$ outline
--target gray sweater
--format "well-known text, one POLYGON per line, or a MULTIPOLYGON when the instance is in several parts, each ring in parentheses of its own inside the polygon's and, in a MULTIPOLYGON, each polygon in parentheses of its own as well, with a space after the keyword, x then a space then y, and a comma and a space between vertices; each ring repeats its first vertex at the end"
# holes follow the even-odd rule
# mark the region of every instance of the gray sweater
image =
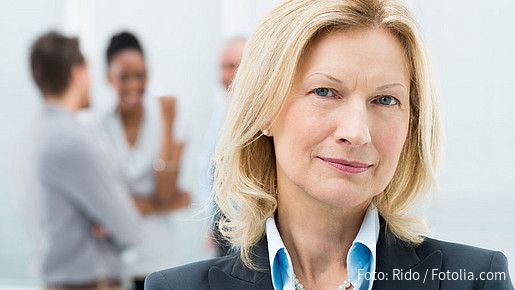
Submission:
POLYGON ((33 268, 45 285, 78 284, 90 282, 100 278, 120 278, 120 251, 136 244, 140 235, 141 219, 125 188, 114 179, 100 151, 95 145, 84 128, 75 119, 72 113, 58 106, 46 105, 33 121, 24 140, 19 165, 20 187, 18 191, 23 212, 34 247, 33 256, 31 260, 33 268), (109 233, 109 239, 99 239, 91 233, 93 224, 102 224, 109 233))

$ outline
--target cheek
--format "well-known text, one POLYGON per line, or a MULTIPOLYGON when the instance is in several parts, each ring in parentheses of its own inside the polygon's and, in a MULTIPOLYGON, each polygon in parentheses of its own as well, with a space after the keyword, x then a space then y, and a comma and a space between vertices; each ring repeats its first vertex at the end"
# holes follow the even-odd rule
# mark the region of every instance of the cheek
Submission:
POLYGON ((313 109, 305 105, 301 99, 294 103, 285 105, 285 108, 278 117, 272 129, 274 136, 274 140, 277 149, 291 155, 295 155, 292 160, 300 160, 309 159, 311 152, 316 145, 322 142, 327 133, 324 132, 324 128, 318 114, 313 109))
POLYGON ((113 88, 117 91, 119 95, 123 95, 123 94, 126 89, 123 81, 119 79, 117 79, 111 84, 113 84, 113 88))
POLYGON ((374 128, 374 132, 372 134, 372 139, 375 147, 379 154, 380 164, 383 170, 388 171, 389 175, 393 176, 399 160, 406 138, 408 130, 407 121, 403 119, 392 122, 386 122, 374 128))
POLYGON ((322 144, 329 134, 330 126, 327 126, 324 119, 313 107, 308 105, 303 100, 299 100, 292 104, 287 104, 284 109, 275 121, 271 129, 273 134, 278 174, 278 181, 284 189, 300 187, 309 192, 318 191, 313 188, 318 183, 320 176, 319 172, 314 170, 314 154, 320 144, 322 144))
POLYGON ((142 90, 144 90, 146 87, 147 82, 147 78, 146 77, 141 81, 140 88, 142 90))

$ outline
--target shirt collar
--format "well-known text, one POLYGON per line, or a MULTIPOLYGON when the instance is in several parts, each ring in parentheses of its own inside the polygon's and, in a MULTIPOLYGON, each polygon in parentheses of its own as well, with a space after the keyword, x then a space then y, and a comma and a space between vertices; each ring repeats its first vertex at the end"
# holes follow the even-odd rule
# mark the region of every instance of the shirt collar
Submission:
POLYGON ((73 112, 70 111, 63 106, 58 104, 51 103, 45 102, 43 108, 43 112, 46 114, 58 114, 62 115, 73 116, 73 112))
MULTIPOLYGON (((374 277, 376 264, 376 246, 380 228, 377 207, 371 203, 367 210, 359 230, 347 255, 347 266, 350 280, 353 285, 362 285, 365 280, 363 275, 358 274, 358 269, 363 268, 369 268, 368 272, 374 277)), ((293 273, 293 268, 290 256, 284 245, 273 216, 266 220, 266 231, 270 266, 274 290, 294 290, 293 273)), ((372 289, 373 279, 369 280, 367 289, 372 289)))
POLYGON ((285 247, 275 222, 275 218, 273 217, 268 218, 266 224, 266 231, 270 266, 272 278, 271 278, 274 290, 294 290, 295 288, 293 282, 293 268, 290 256, 285 247))

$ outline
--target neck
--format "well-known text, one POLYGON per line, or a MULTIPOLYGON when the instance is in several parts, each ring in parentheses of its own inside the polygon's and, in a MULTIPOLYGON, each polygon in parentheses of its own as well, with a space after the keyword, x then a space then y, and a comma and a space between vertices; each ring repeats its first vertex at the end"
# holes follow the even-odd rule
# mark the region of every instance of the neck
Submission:
POLYGON ((76 112, 80 110, 81 109, 81 105, 79 101, 80 97, 75 93, 69 90, 62 94, 48 94, 44 95, 44 97, 45 103, 53 105, 59 106, 71 112, 76 112))
POLYGON ((143 115, 143 109, 142 105, 140 105, 131 110, 124 110, 119 108, 120 115, 122 120, 122 123, 126 126, 137 126, 139 123, 143 115))
POLYGON ((347 272, 347 254, 359 230, 370 201, 355 208, 334 208, 315 199, 301 190, 295 190, 281 191, 279 186, 277 220, 278 227, 282 238, 291 258, 295 274, 305 286, 311 285, 306 289, 329 289, 341 283, 344 279, 348 279, 347 272))

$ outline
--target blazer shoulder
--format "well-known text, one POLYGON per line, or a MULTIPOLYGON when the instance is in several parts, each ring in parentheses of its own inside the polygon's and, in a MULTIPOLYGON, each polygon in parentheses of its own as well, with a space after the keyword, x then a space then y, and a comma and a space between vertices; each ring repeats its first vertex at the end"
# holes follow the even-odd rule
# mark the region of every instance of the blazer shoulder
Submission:
POLYGON ((233 257, 228 256, 226 257, 222 257, 191 263, 176 267, 152 273, 147 276, 145 280, 145 290, 174 290, 179 289, 190 290, 196 290, 209 289, 208 275, 210 268, 214 266, 227 264, 233 257))
POLYGON ((498 268, 503 268, 507 270, 507 258, 502 252, 473 246, 469 245, 435 239, 426 237, 423 242, 423 243, 415 247, 416 250, 419 255, 424 256, 435 251, 441 251, 443 259, 443 264, 448 266, 446 268, 462 268, 460 269, 470 268, 470 270, 476 270, 487 271, 493 267, 498 268))
POLYGON ((425 256, 430 253, 438 251, 442 252, 442 262, 440 271, 454 273, 464 273, 464 275, 469 275, 466 273, 474 273, 475 281, 457 281, 447 280, 441 281, 442 290, 446 286, 452 286, 448 289, 455 289, 456 283, 477 283, 481 289, 514 290, 508 268, 508 261, 506 257, 502 252, 451 242, 444 241, 430 238, 426 238, 422 244, 415 247, 416 252, 421 256, 425 256))

